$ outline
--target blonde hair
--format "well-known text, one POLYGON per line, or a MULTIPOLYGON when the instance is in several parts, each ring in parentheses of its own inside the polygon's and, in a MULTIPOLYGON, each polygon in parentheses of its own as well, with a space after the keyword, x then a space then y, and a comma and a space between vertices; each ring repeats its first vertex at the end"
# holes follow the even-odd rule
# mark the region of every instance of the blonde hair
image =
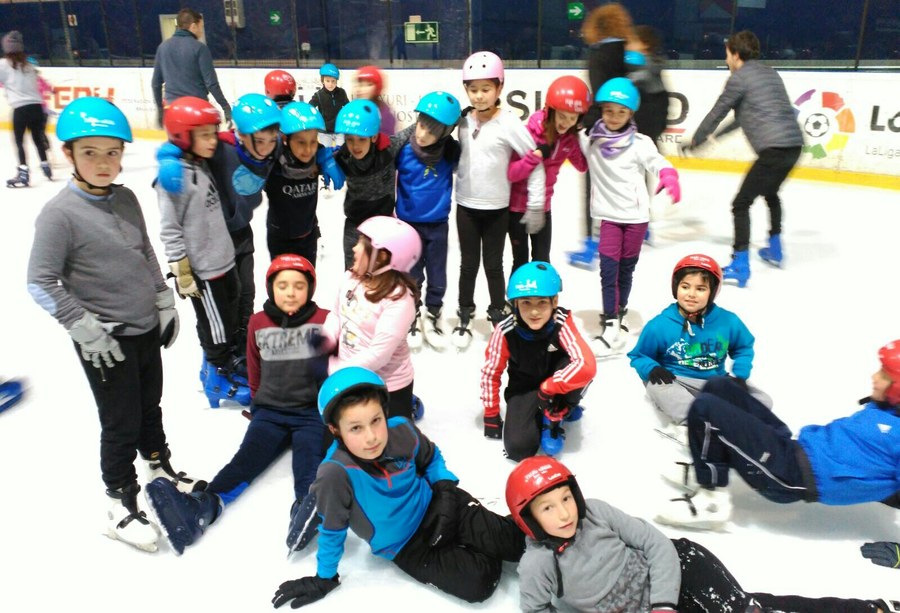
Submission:
POLYGON ((597 43, 607 38, 618 38, 629 40, 634 37, 633 24, 630 14, 624 6, 617 2, 612 2, 596 8, 590 12, 584 21, 581 32, 584 40, 588 45, 597 43))

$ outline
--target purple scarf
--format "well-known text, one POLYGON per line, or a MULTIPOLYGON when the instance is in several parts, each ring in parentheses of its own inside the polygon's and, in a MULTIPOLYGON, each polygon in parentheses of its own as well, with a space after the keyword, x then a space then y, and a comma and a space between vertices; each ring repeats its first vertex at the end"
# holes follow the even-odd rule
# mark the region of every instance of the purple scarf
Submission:
POLYGON ((630 145, 636 130, 636 125, 632 118, 625 128, 615 132, 608 129, 603 120, 598 120, 593 126, 588 134, 592 143, 597 139, 603 139, 601 146, 601 153, 604 158, 611 158, 617 156, 626 147, 630 145))

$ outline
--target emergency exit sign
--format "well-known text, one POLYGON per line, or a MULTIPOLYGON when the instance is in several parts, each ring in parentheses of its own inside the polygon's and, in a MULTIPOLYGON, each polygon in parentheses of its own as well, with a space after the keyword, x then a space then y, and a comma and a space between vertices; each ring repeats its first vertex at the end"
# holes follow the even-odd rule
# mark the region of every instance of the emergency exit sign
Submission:
POLYGON ((439 26, 438 22, 404 22, 405 42, 410 43, 439 43, 439 26))

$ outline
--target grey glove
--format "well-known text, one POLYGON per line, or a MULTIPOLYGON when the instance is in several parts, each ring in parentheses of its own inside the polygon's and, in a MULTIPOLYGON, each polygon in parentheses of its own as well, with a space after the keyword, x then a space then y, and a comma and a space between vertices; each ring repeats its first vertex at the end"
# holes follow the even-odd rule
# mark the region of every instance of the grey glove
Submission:
POLYGON ((527 234, 535 234, 541 231, 545 224, 545 213, 543 209, 536 209, 528 208, 522 218, 520 223, 524 224, 527 234))
POLYGON ((91 361, 94 367, 100 369, 104 363, 109 368, 114 367, 115 363, 124 361, 125 357, 118 342, 110 333, 123 324, 115 322, 101 323, 93 313, 86 311, 84 316, 73 325, 68 331, 73 340, 79 344, 83 360, 91 361))
POLYGON ((159 321, 160 342, 161 346, 168 349, 173 345, 178 335, 180 327, 178 314, 175 305, 173 291, 168 288, 157 293, 156 304, 159 314, 159 321))

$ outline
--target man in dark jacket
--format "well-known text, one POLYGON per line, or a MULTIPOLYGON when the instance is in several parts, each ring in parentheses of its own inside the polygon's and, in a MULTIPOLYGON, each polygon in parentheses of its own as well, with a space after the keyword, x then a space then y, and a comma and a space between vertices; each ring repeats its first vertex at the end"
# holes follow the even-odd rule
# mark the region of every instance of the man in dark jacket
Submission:
POLYGON ((186 8, 179 11, 176 18, 177 29, 172 37, 160 44, 157 50, 151 85, 158 112, 158 122, 162 126, 164 102, 162 89, 165 82, 165 102, 169 102, 183 96, 192 96, 204 99, 211 93, 223 111, 226 121, 231 123, 231 108, 221 90, 213 64, 211 53, 206 45, 198 40, 203 28, 203 18, 201 14, 191 9, 186 8))

